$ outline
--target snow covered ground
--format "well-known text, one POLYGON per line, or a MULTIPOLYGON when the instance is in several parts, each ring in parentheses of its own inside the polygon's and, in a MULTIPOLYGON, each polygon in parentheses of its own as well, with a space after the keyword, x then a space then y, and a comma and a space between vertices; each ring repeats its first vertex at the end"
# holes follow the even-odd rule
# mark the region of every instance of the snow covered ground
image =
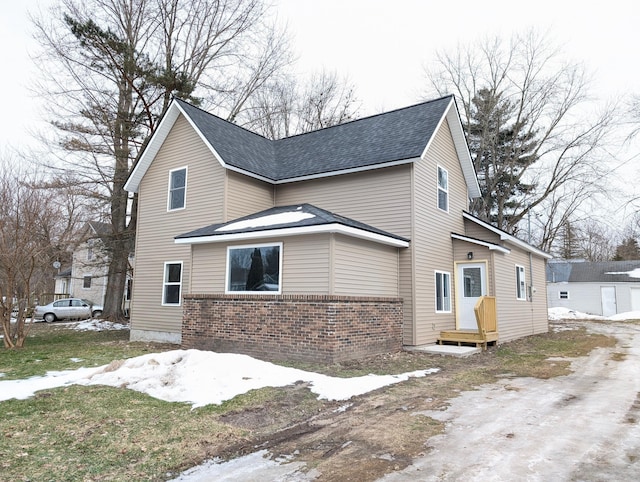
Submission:
MULTIPOLYGON (((194 350, 175 350, 167 352, 149 354, 122 361, 116 361, 102 367, 50 372, 45 375, 21 380, 0 380, 0 401, 13 398, 24 399, 33 396, 36 391, 75 384, 86 385, 103 385, 129 388, 166 401, 191 403, 194 408, 210 404, 218 404, 251 390, 269 386, 276 387, 290 385, 300 381, 309 383, 311 391, 321 399, 334 400, 344 400, 386 386, 404 381, 412 377, 423 377, 438 370, 433 368, 394 375, 371 375, 347 378, 339 378, 282 366, 252 358, 246 355, 194 350)), ((85 329, 96 329, 95 325, 85 325, 85 329)), ((79 364, 82 360, 73 360, 79 364)))

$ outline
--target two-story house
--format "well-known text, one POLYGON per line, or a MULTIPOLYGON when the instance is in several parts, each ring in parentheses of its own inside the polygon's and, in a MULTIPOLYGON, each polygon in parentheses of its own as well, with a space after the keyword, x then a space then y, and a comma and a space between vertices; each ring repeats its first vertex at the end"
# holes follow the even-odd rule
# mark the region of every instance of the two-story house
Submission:
POLYGON ((481 195, 453 96, 446 97, 282 140, 269 140, 174 98, 126 183, 126 189, 139 194, 135 276, 131 312, 131 339, 176 342, 186 346, 240 352, 270 358, 339 360, 437 342, 442 331, 477 327, 473 308, 480 295, 496 297, 500 342, 548 330, 545 289, 545 260, 550 256, 465 212, 471 198, 481 195))

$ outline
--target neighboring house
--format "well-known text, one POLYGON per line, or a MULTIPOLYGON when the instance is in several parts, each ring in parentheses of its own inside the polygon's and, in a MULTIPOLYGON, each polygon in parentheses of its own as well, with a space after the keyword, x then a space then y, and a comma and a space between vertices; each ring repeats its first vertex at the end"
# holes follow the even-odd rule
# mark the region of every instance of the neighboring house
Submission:
POLYGON ((548 304, 550 308, 562 307, 585 313, 608 317, 620 313, 632 311, 640 311, 640 260, 626 261, 591 262, 571 260, 550 260, 547 266, 547 288, 548 304))
MULTIPOLYGON (((70 297, 71 281, 72 268, 70 267, 59 272, 55 277, 55 282, 54 295, 57 297, 61 297, 63 298, 70 297)), ((46 304, 45 302, 40 304, 46 304)))
POLYGON ((500 342, 548 330, 546 297, 535 289, 544 287, 545 261, 550 256, 465 212, 471 197, 479 197, 480 191, 454 99, 450 96, 298 136, 272 141, 174 98, 124 187, 139 194, 136 259, 131 318, 131 339, 181 343, 185 346, 246 353, 267 358, 339 360, 437 342, 442 330, 476 328, 473 306, 480 295, 496 295, 500 342))
MULTIPOLYGON (((71 268, 66 269, 57 275, 55 281, 55 293, 64 293, 74 297, 86 299, 98 305, 103 305, 108 281, 109 256, 105 248, 105 238, 111 234, 111 224, 91 221, 86 223, 80 237, 81 241, 74 249, 71 268)), ((126 313, 129 308, 131 277, 129 274, 126 290, 123 299, 123 307, 126 313)))

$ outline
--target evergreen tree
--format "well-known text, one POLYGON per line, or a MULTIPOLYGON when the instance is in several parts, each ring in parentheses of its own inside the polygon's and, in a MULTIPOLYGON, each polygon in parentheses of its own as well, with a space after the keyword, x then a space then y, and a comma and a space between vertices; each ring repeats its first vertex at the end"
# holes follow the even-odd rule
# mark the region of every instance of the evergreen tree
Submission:
POLYGON ((473 99, 467 136, 479 182, 482 196, 472 202, 471 209, 474 214, 485 220, 495 224, 502 229, 512 232, 521 218, 515 214, 522 212, 523 197, 534 192, 536 185, 524 183, 523 176, 527 168, 536 162, 538 158, 534 152, 536 146, 535 131, 531 130, 526 118, 518 118, 515 106, 509 101, 502 98, 502 93, 481 88, 473 99))
POLYGON ((561 239, 561 243, 559 255, 563 259, 576 259, 582 257, 580 245, 580 240, 578 232, 570 222, 566 222, 560 235, 561 239))
POLYGON ((640 248, 637 239, 633 237, 627 237, 621 244, 616 247, 616 252, 613 261, 640 260, 640 248))

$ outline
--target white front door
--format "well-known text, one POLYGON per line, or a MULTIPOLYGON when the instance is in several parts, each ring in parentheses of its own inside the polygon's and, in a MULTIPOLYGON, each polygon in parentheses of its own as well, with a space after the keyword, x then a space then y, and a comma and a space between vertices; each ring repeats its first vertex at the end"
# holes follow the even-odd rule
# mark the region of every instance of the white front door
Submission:
POLYGON ((616 314, 617 312, 616 294, 614 286, 602 286, 601 291, 602 313, 604 317, 608 317, 616 314))
POLYGON ((466 263, 458 265, 457 274, 458 324, 458 329, 468 329, 477 330, 477 324, 474 311, 475 304, 480 296, 486 295, 486 267, 484 263, 466 263))

